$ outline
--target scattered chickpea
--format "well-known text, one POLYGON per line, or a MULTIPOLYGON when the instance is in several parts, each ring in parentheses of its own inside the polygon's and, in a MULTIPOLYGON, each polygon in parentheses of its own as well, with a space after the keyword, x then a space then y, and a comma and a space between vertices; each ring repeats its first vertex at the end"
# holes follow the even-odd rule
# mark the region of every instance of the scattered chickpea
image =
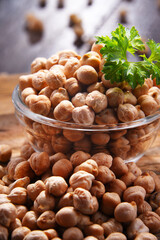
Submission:
POLYGON ((73 100, 71 100, 73 105, 76 107, 80 107, 84 106, 86 102, 86 98, 88 94, 87 92, 83 92, 83 93, 78 92, 72 99, 73 100))
POLYGON ((96 161, 96 162, 98 165, 99 166, 105 166, 109 168, 110 168, 112 164, 113 158, 111 155, 104 153, 97 153, 93 155, 92 156, 91 158, 96 161))
POLYGON ((137 205, 137 212, 139 216, 141 214, 148 211, 152 211, 152 207, 151 206, 148 202, 144 200, 142 203, 137 205))
POLYGON ((27 188, 27 193, 29 198, 33 201, 35 200, 40 193, 41 192, 44 190, 45 190, 45 184, 42 182, 44 181, 38 180, 36 182, 28 185, 27 188))
POLYGON ((75 207, 64 207, 60 209, 56 214, 56 220, 57 224, 63 227, 68 227, 66 228, 73 227, 76 225, 77 225, 79 218, 78 212, 73 208, 75 207))
POLYGON ((95 176, 95 178, 98 174, 98 166, 96 162, 96 161, 93 160, 93 159, 89 159, 79 165, 74 169, 74 172, 77 172, 83 170, 81 171, 85 171, 95 176))
POLYGON ((25 205, 27 201, 27 190, 25 188, 21 187, 16 187, 9 193, 8 197, 11 201, 13 204, 18 204, 25 205))
POLYGON ((93 67, 98 72, 99 70, 101 58, 99 54, 98 53, 94 51, 90 51, 90 52, 85 53, 82 57, 80 61, 81 63, 81 65, 89 65, 93 67))
POLYGON ((66 155, 60 152, 54 154, 50 156, 49 155, 50 165, 53 166, 54 164, 55 163, 59 160, 62 159, 66 159, 66 155))
POLYGON ((55 108, 61 101, 65 100, 69 100, 69 97, 66 89, 61 87, 53 91, 51 95, 50 94, 50 98, 52 105, 52 107, 55 108))
POLYGON ((24 239, 25 240, 37 239, 44 240, 48 240, 48 238, 44 232, 39 230, 35 230, 33 231, 32 231, 25 236, 24 239))
POLYGON ((145 239, 150 240, 157 240, 157 237, 154 235, 150 233, 139 233, 134 240, 147 240, 145 239))
POLYGON ((58 87, 63 87, 63 85, 64 85, 66 81, 66 77, 63 72, 60 68, 52 68, 54 69, 50 69, 46 75, 46 81, 49 87, 53 90, 60 88, 58 87))
POLYGON ((23 226, 22 225, 22 224, 20 219, 16 218, 15 219, 13 222, 12 221, 9 227, 9 230, 12 232, 16 229, 23 226))
POLYGON ((125 183, 128 188, 129 186, 133 185, 134 181, 136 178, 136 176, 131 172, 127 172, 127 173, 123 175, 120 179, 121 180, 125 183))
POLYGON ((152 193, 149 199, 149 203, 154 211, 155 210, 159 207, 160 207, 160 191, 159 191, 152 193))
POLYGON ((67 206, 73 206, 73 192, 67 192, 67 193, 63 195, 60 199, 58 203, 58 209, 60 209, 67 206))
POLYGON ((73 174, 72 174, 69 180, 70 185, 73 189, 77 189, 75 188, 80 187, 88 190, 90 189, 92 185, 92 181, 93 181, 95 177, 91 174, 85 171, 81 170, 77 172, 73 174))
POLYGON ((79 165, 92 157, 91 156, 89 153, 81 151, 77 151, 75 152, 71 155, 70 160, 74 168, 75 167, 79 165))
POLYGON ((150 232, 154 234, 159 233, 160 229, 160 216, 156 213, 151 211, 147 211, 147 212, 142 213, 144 214, 139 215, 139 217, 143 222, 149 229, 149 233, 150 232))
POLYGON ((94 121, 95 116, 94 112, 91 108, 86 105, 79 107, 75 107, 72 112, 72 117, 75 123, 87 125, 92 125, 94 121))
POLYGON ((24 226, 30 229, 31 230, 37 229, 37 218, 38 218, 36 213, 33 211, 27 211, 22 220, 22 226, 24 226))
POLYGON ((105 187, 103 183, 99 181, 95 180, 93 180, 91 189, 90 190, 91 194, 96 197, 99 198, 101 198, 105 192, 105 187))
POLYGON ((144 173, 140 176, 137 177, 134 182, 134 185, 141 186, 146 190, 146 193, 152 193, 154 191, 155 187, 155 183, 153 178, 151 177, 153 176, 148 175, 150 174, 146 172, 144 173))
POLYGON ((65 74, 67 79, 71 78, 71 76, 72 78, 75 72, 80 66, 80 62, 77 58, 73 57, 72 57, 70 58, 69 58, 64 66, 64 74, 65 74))
POLYGON ((53 195, 59 197, 57 196, 62 196, 66 191, 68 187, 68 186, 64 178, 59 176, 51 176, 53 177, 49 177, 46 182, 46 188, 47 192, 48 192, 53 195))
POLYGON ((112 233, 104 240, 119 240, 119 239, 123 240, 127 240, 126 236, 124 234, 117 232, 113 233, 112 233))
POLYGON ((50 166, 50 163, 48 154, 46 152, 43 152, 39 153, 33 153, 29 159, 30 160, 28 160, 32 169, 35 173, 36 175, 40 175, 46 171, 50 166))
POLYGON ((141 186, 132 186, 128 188, 124 191, 123 197, 124 201, 129 201, 127 202, 135 201, 137 205, 140 204, 142 204, 145 198, 146 194, 146 190, 141 186))
POLYGON ((27 176, 31 179, 32 179, 36 176, 35 175, 31 167, 29 162, 27 161, 23 161, 19 163, 18 163, 16 167, 15 168, 14 179, 16 180, 20 178, 25 178, 23 177, 27 176))
POLYGON ((98 113, 105 109, 106 109, 107 105, 108 104, 106 95, 102 93, 97 90, 92 91, 90 94, 89 92, 86 98, 86 104, 93 109, 95 113, 98 113))
POLYGON ((114 178, 115 180, 115 174, 107 167, 102 165, 98 167, 98 174, 96 178, 96 180, 100 181, 104 184, 106 184, 113 181, 114 178))
POLYGON ((109 124, 114 125, 118 123, 118 120, 116 114, 114 110, 110 108, 108 108, 104 110, 103 111, 96 115, 95 120, 96 123, 100 125, 107 124, 109 124))
POLYGON ((42 213, 49 210, 53 210, 55 206, 55 199, 52 195, 45 192, 45 190, 43 191, 41 191, 39 195, 37 197, 34 202, 34 210, 40 213, 42 213))
POLYGON ((32 76, 34 75, 30 74, 28 75, 23 75, 19 77, 19 87, 21 91, 28 87, 33 87, 32 84, 32 76))
POLYGON ((79 67, 77 71, 75 72, 75 76, 78 80, 80 82, 86 85, 89 85, 98 81, 98 75, 96 71, 93 67, 88 65, 84 65, 84 66, 79 67))
POLYGON ((113 157, 113 161, 112 164, 111 169, 118 178, 127 173, 128 172, 128 168, 126 164, 125 164, 123 159, 119 157, 115 157, 114 159, 113 157))
POLYGON ((121 202, 121 200, 118 194, 113 192, 108 192, 104 193, 104 194, 102 198, 102 212, 107 215, 113 215, 115 207, 121 202))
POLYGON ((19 240, 24 239, 24 238, 27 234, 31 232, 32 231, 28 228, 23 226, 21 227, 19 227, 14 230, 11 235, 11 239, 14 240, 19 240))
POLYGON ((124 93, 120 88, 116 87, 112 88, 111 88, 106 91, 106 94, 109 106, 113 108, 116 107, 120 106, 119 105, 119 104, 123 104, 124 100, 124 93))
POLYGON ((112 181, 107 184, 107 191, 110 192, 114 192, 116 193, 121 197, 123 193, 126 189, 126 186, 124 182, 119 179, 113 179, 112 181))
POLYGON ((27 101, 30 109, 32 111, 35 113, 40 114, 46 116, 49 114, 51 106, 51 103, 49 99, 44 95, 29 95, 26 99, 25 101, 27 101))
POLYGON ((121 223, 119 222, 114 218, 110 218, 109 220, 103 223, 102 223, 101 227, 102 226, 104 230, 104 234, 106 237, 110 234, 116 232, 121 232, 122 234, 123 230, 123 227, 121 223))
POLYGON ((10 146, 5 144, 1 144, 0 147, 0 162, 5 163, 9 161, 12 153, 11 147, 10 146))
POLYGON ((16 216, 16 207, 11 203, 4 203, 0 205, 0 224, 4 226, 5 227, 9 227, 12 221, 13 222, 15 220, 16 216))
POLYGON ((25 143, 25 144, 21 146, 20 153, 21 156, 26 159, 30 159, 29 158, 34 151, 32 147, 29 143, 25 143))
POLYGON ((79 228, 75 227, 71 227, 67 229, 66 229, 63 234, 63 240, 72 240, 70 239, 75 240, 83 240, 84 238, 83 233, 79 228))
POLYGON ((124 104, 120 104, 118 107, 117 113, 118 117, 121 122, 126 122, 135 120, 137 118, 138 114, 137 109, 131 104, 128 103, 124 104))
POLYGON ((123 223, 133 221, 137 216, 137 206, 135 202, 133 201, 129 203, 128 202, 124 202, 120 203, 115 207, 114 214, 116 220, 123 223))
POLYGON ((57 231, 55 229, 51 228, 52 229, 47 229, 43 231, 43 232, 47 235, 48 239, 55 239, 59 240, 57 231))
POLYGON ((60 176, 66 179, 71 175, 73 168, 72 164, 69 160, 65 159, 61 159, 55 163, 52 168, 52 172, 54 176, 60 176))
POLYGON ((53 113, 55 118, 58 120, 63 121, 68 121, 72 119, 74 108, 73 104, 68 100, 62 100, 55 108, 53 113))
POLYGON ((42 230, 50 229, 51 228, 55 228, 55 213, 53 211, 49 210, 44 212, 38 217, 37 222, 37 226, 42 230))
POLYGON ((22 220, 24 216, 27 212, 28 210, 26 206, 22 205, 16 205, 17 213, 17 218, 19 218, 22 222, 22 220))
POLYGON ((98 224, 93 224, 91 225, 86 227, 85 229, 85 233, 86 235, 90 235, 95 237, 99 239, 99 240, 103 240, 104 238, 104 230, 102 226, 98 224))
POLYGON ((42 90, 44 87, 47 87, 46 76, 46 74, 49 72, 46 70, 43 70, 39 71, 37 73, 33 74, 32 81, 33 88, 38 91, 42 90))

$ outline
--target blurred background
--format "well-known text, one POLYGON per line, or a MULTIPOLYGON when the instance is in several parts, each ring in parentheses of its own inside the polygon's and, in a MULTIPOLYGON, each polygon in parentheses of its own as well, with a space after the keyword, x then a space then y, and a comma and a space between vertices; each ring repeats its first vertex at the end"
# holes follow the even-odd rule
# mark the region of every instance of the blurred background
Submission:
POLYGON ((160 43, 160 0, 75 0, 4 0, 0 0, 0 73, 24 73, 30 71, 30 64, 34 58, 41 56, 47 58, 54 54, 60 50, 69 49, 77 51, 81 55, 90 50, 91 45, 95 39, 94 36, 101 35, 107 35, 116 28, 119 22, 130 28, 134 25, 138 30, 141 36, 145 39, 151 38, 160 43))

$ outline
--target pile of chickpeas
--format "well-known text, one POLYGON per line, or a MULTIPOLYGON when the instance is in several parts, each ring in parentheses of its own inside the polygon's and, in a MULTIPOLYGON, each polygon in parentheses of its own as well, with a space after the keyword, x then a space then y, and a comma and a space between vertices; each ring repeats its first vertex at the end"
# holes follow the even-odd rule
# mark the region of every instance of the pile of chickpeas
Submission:
POLYGON ((106 240, 156 240, 160 230, 160 178, 152 171, 147 171, 142 173, 141 169, 133 162, 125 164, 123 159, 119 157, 113 157, 106 153, 100 152, 92 155, 83 151, 75 151, 70 157, 61 152, 56 153, 50 156, 45 152, 35 152, 29 143, 25 143, 21 148, 20 154, 15 157, 11 157, 12 149, 7 145, 0 145, 0 239, 5 240, 9 239, 14 240, 106 240))
POLYGON ((156 112, 160 106, 160 89, 153 85, 153 79, 147 78, 142 86, 138 85, 134 90, 125 82, 111 84, 110 80, 106 80, 102 72, 104 61, 100 52, 102 45, 93 44, 91 51, 85 54, 81 57, 76 52, 68 50, 62 51, 48 58, 36 58, 31 65, 31 74, 21 76, 19 79, 19 87, 22 100, 27 107, 33 112, 57 121, 54 126, 47 125, 47 119, 45 124, 32 120, 26 116, 22 119, 26 127, 29 141, 37 150, 46 152, 50 155, 59 152, 66 154, 76 151, 81 150, 92 154, 100 152, 105 152, 122 158, 126 160, 133 158, 138 154, 144 152, 152 143, 159 124, 159 120, 157 120, 139 127, 130 128, 130 129, 125 128, 129 122, 143 118, 156 112), (87 129, 93 126, 105 127, 100 131, 88 131, 83 129, 83 126, 87 129), (122 130, 109 131, 109 128, 115 128, 120 123, 124 124, 122 130), (70 125, 63 126, 65 123, 70 125))

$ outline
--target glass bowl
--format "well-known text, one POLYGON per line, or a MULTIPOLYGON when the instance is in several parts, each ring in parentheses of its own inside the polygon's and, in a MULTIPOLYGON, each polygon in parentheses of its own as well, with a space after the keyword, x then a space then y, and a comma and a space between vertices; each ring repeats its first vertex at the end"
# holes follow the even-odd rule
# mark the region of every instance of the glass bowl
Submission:
POLYGON ((35 151, 46 151, 50 155, 59 152, 69 155, 76 151, 84 151, 89 153, 92 155, 99 152, 109 153, 113 156, 118 156, 124 159, 125 162, 135 162, 139 160, 150 147, 157 136, 160 120, 160 109, 155 113, 144 118, 129 122, 123 123, 104 125, 96 125, 86 126, 70 122, 63 122, 34 113, 21 100, 18 84, 13 91, 12 98, 15 108, 15 113, 21 124, 24 126, 28 141, 29 141, 35 151))

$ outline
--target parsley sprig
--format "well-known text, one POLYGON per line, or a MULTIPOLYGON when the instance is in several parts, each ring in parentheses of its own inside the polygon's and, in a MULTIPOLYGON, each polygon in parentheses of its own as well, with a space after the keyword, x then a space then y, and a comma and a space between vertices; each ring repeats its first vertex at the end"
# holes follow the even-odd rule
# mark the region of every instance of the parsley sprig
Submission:
POLYGON ((116 82, 121 82, 125 81, 129 83, 132 88, 135 88, 138 84, 142 85, 144 82, 144 80, 152 75, 152 78, 156 78, 156 83, 160 85, 160 43, 156 43, 156 42, 152 40, 148 40, 147 45, 149 46, 151 53, 148 59, 145 54, 141 55, 143 61, 135 62, 129 62, 127 58, 127 52, 131 53, 134 57, 137 51, 145 49, 145 45, 144 45, 138 32, 134 26, 130 29, 124 27, 123 25, 119 24, 117 29, 111 33, 111 38, 108 36, 97 37, 97 43, 103 43, 104 45, 100 52, 102 53, 104 59, 106 60, 102 71, 105 75, 105 78, 111 80, 111 83, 116 82))

